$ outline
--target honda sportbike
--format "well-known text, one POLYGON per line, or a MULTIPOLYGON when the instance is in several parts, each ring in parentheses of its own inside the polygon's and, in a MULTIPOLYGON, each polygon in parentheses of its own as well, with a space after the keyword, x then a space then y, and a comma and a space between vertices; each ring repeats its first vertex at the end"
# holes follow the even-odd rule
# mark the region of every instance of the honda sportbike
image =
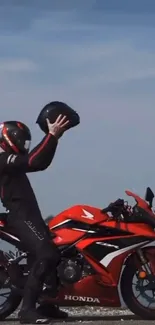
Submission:
MULTIPOLYGON (((55 304, 59 306, 82 306, 86 305, 103 307, 120 307, 125 304, 128 309, 139 316, 144 319, 155 319, 155 215, 152 208, 152 204, 154 195, 150 188, 147 188, 145 199, 140 198, 139 196, 127 190, 126 194, 134 198, 136 202, 135 206, 130 206, 126 201, 119 199, 104 209, 100 209, 95 207, 84 205, 78 205, 71 207, 49 220, 48 225, 51 235, 51 240, 53 240, 59 249, 61 254, 61 260, 57 268, 58 285, 56 290, 54 290, 50 276, 50 272, 45 281, 39 298, 38 303, 48 303, 55 304)), ((0 238, 10 243, 16 248, 15 252, 9 252, 0 251, 0 295, 2 302, 0 302, 0 320, 4 319, 16 310, 21 301, 24 285, 29 271, 32 264, 32 259, 28 252, 23 250, 20 240, 11 233, 7 226, 7 220, 1 214, 0 229, 0 238)))

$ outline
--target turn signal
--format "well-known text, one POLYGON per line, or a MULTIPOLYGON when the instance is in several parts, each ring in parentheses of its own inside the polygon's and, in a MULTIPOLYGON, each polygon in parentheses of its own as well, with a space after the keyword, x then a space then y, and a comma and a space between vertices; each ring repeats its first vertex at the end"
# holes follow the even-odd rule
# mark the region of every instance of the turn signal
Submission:
POLYGON ((147 275, 145 271, 140 271, 139 274, 139 278, 141 279, 145 279, 147 275))

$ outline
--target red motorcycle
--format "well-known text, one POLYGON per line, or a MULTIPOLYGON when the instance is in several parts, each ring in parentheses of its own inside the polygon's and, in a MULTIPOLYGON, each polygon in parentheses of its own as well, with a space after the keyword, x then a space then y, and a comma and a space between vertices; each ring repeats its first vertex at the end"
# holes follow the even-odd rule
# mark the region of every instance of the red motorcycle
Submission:
MULTIPOLYGON (((52 238, 60 250, 61 254, 61 261, 57 268, 58 282, 58 291, 54 293, 49 274, 46 280, 38 302, 50 302, 60 306, 80 306, 87 305, 105 307, 121 307, 123 302, 132 312, 144 319, 155 319, 155 215, 152 210, 152 204, 154 195, 150 188, 147 188, 145 200, 130 191, 126 191, 127 196, 131 196, 135 199, 136 203, 132 208, 128 203, 120 199, 115 202, 110 204, 107 208, 102 209, 84 205, 79 205, 69 208, 50 220, 48 224, 52 238)), ((19 238, 11 234, 2 215, 1 214, 0 231, 0 238, 10 243, 16 247, 16 253, 0 251, 0 296, 6 299, 0 306, 0 320, 4 319, 16 310, 21 301, 24 284, 31 265, 31 258, 28 253, 23 251, 19 238)))

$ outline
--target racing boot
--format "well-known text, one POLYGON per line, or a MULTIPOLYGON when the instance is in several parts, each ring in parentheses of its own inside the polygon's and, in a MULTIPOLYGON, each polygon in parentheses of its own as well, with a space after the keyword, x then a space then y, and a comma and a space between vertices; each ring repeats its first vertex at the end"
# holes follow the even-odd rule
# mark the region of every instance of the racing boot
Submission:
POLYGON ((34 309, 29 309, 27 310, 21 310, 19 313, 19 320, 21 324, 48 324, 52 321, 50 319, 46 317, 41 315, 34 309))
POLYGON ((24 294, 22 306, 20 311, 18 315, 19 316, 19 320, 21 324, 48 324, 50 323, 50 319, 46 316, 40 314, 36 309, 36 301, 41 288, 40 288, 38 284, 39 284, 37 280, 36 282, 34 278, 33 277, 34 282, 32 286, 26 285, 24 290, 24 294))
POLYGON ((57 305, 53 305, 44 303, 45 304, 40 304, 40 305, 37 309, 37 311, 39 314, 48 318, 57 319, 67 319, 68 317, 68 313, 64 311, 61 310, 57 305))

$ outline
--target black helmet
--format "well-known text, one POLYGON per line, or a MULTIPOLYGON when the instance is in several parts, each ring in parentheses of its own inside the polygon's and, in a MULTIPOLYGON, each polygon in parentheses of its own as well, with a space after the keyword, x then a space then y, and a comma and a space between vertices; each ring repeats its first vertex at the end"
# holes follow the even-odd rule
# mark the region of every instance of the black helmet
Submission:
POLYGON ((31 140, 31 134, 29 129, 26 125, 21 122, 15 121, 8 121, 1 124, 0 125, 0 147, 5 151, 11 153, 28 153, 30 148, 31 140))
POLYGON ((66 115, 67 119, 70 121, 66 127, 66 130, 71 128, 74 127, 80 123, 80 118, 77 112, 66 104, 62 102, 56 101, 52 102, 51 102, 45 106, 44 107, 41 111, 38 117, 36 122, 44 133, 48 133, 47 120, 46 122, 47 117, 51 123, 54 123, 56 119, 60 114, 65 115, 66 115))

